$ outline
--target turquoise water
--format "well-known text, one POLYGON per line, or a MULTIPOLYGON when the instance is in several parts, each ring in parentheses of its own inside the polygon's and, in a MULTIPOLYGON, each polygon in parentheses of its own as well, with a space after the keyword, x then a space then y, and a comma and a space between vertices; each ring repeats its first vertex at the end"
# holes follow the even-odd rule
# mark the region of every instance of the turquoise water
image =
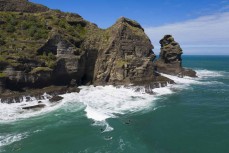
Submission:
POLYGON ((137 93, 130 89, 109 87, 83 87, 81 94, 73 94, 65 95, 65 99, 59 104, 55 106, 50 106, 45 110, 38 112, 22 112, 18 104, 12 105, 0 104, 0 152, 7 153, 68 153, 137 153, 229 153, 229 148, 229 56, 183 56, 183 66, 197 70, 199 78, 195 79, 185 78, 175 78, 177 85, 155 90, 156 95, 149 95, 142 93, 137 93))

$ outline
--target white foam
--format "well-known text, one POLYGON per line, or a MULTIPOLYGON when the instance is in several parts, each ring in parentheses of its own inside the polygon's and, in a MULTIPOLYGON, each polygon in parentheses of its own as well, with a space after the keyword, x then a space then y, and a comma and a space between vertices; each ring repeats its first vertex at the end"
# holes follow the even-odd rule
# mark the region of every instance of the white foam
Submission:
POLYGON ((32 96, 30 101, 26 101, 26 98, 23 98, 23 101, 20 103, 13 103, 9 104, 5 103, 0 103, 0 122, 8 122, 15 121, 19 119, 23 119, 35 116, 49 112, 56 109, 60 107, 63 103, 61 102, 56 105, 51 104, 48 100, 49 95, 45 94, 44 93, 44 98, 43 100, 39 100, 40 101, 47 106, 45 108, 36 111, 32 110, 26 110, 22 108, 24 107, 33 106, 38 104, 38 100, 36 100, 37 99, 33 97, 32 96))
POLYGON ((153 92, 157 94, 155 95, 158 96, 172 94, 173 92, 171 89, 172 85, 168 85, 168 86, 160 88, 157 88, 153 89, 153 92))
POLYGON ((26 133, 22 133, 18 134, 9 134, 4 136, 0 136, 0 149, 5 146, 9 145, 13 143, 21 140, 27 137, 29 135, 26 133))
POLYGON ((113 118, 117 117, 118 114, 122 114, 134 112, 141 110, 148 107, 153 104, 152 102, 155 98, 154 96, 146 94, 139 92, 135 92, 134 89, 129 89, 122 87, 118 88, 111 86, 104 86, 106 87, 99 86, 95 87, 91 86, 87 86, 81 88, 81 90, 77 97, 80 99, 76 100, 83 103, 87 106, 85 110, 86 112, 87 117, 96 121, 103 121, 107 119, 108 118, 113 118))
POLYGON ((200 78, 208 78, 211 77, 209 78, 215 77, 219 77, 224 76, 222 75, 226 72, 220 71, 212 71, 204 69, 200 70, 194 70, 197 72, 197 76, 200 78))
POLYGON ((161 73, 161 75, 173 80, 176 84, 184 84, 188 85, 193 84, 199 84, 200 82, 195 79, 196 78, 186 77, 186 76, 182 78, 177 76, 170 75, 161 73))
POLYGON ((113 126, 112 128, 106 121, 96 121, 92 124, 95 126, 100 126, 105 128, 103 129, 101 129, 101 133, 108 132, 109 132, 113 130, 113 126))

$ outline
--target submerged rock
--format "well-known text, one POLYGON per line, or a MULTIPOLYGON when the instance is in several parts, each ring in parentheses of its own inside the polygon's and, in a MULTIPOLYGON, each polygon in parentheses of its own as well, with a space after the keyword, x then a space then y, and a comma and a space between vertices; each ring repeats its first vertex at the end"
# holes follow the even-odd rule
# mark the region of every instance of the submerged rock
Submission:
POLYGON ((48 100, 51 102, 57 102, 63 99, 63 97, 59 96, 55 96, 50 99, 48 100))
POLYGON ((40 109, 45 107, 47 105, 43 104, 39 104, 31 106, 22 107, 22 109, 28 110, 33 109, 40 109))

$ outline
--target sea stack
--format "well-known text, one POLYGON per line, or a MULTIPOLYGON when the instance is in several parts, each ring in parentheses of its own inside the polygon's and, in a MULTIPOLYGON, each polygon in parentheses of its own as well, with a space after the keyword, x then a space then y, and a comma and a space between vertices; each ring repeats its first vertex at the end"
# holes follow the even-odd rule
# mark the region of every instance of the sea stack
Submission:
POLYGON ((183 52, 179 44, 179 43, 176 42, 172 36, 173 35, 166 35, 160 40, 161 48, 159 58, 156 62, 156 68, 159 73, 163 73, 173 75, 179 76, 184 77, 182 76, 196 77, 196 72, 190 69, 186 69, 182 67, 182 60, 181 56, 183 53, 183 52))

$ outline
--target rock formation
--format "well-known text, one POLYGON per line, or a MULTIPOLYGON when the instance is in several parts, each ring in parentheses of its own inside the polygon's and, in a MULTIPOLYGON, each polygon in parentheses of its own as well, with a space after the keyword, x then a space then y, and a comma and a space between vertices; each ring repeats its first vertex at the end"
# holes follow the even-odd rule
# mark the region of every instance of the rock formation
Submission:
POLYGON ((184 69, 182 66, 182 60, 181 56, 183 52, 179 44, 180 43, 177 43, 171 35, 166 35, 160 40, 161 48, 160 55, 158 60, 156 62, 156 68, 158 72, 163 73, 180 76, 185 76, 196 77, 196 72, 192 70, 188 69, 184 69))
MULTIPOLYGON (((160 82, 163 86, 169 83, 173 83, 173 81, 161 75, 155 71, 155 63, 153 63, 156 57, 152 50, 153 46, 140 24, 135 21, 122 17, 112 26, 107 29, 100 29, 94 24, 84 20, 80 15, 71 13, 66 13, 56 10, 51 10, 43 6, 31 3, 26 0, 0 0, 0 45, 0 91, 1 98, 15 97, 11 94, 18 95, 22 94, 17 92, 27 92, 32 91, 35 96, 44 90, 37 91, 31 90, 46 87, 54 85, 67 87, 60 91, 78 91, 78 89, 71 89, 78 85, 129 85, 129 84, 145 86, 148 91, 153 88, 158 87, 160 82), (20 12, 27 12, 25 14, 20 12)), ((159 72, 174 74, 186 74, 186 70, 181 67, 181 55, 182 51, 178 43, 177 44, 171 36, 166 36, 161 41, 162 48, 160 58, 156 63, 159 72)), ((53 86, 48 93, 58 93, 53 86)))
POLYGON ((143 28, 136 22, 126 18, 121 17, 111 28, 107 29, 107 35, 110 35, 106 46, 102 50, 98 51, 98 57, 95 64, 94 82, 97 84, 105 83, 112 84, 127 84, 139 82, 146 82, 144 81, 150 82, 154 81, 153 65, 153 61, 156 56, 152 51, 153 47, 149 39, 144 32, 143 28))

